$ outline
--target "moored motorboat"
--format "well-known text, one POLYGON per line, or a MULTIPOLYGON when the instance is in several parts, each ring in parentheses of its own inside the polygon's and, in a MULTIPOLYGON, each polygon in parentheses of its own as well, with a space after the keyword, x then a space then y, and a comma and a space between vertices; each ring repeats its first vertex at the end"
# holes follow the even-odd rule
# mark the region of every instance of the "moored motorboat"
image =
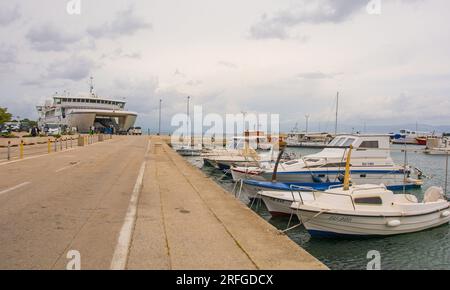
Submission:
MULTIPOLYGON (((422 173, 418 170, 409 166, 395 164, 390 154, 390 143, 389 136, 385 135, 358 135, 341 135, 336 137, 330 144, 331 147, 325 149, 318 153, 305 156, 303 158, 286 161, 280 163, 277 171, 277 181, 284 183, 320 183, 337 182, 343 177, 346 158, 345 155, 348 151, 349 146, 353 146, 355 151, 351 166, 351 178, 354 183, 359 184, 369 183, 374 184, 385 184, 389 189, 396 190, 405 187, 420 187, 423 183, 420 177, 422 173)), ((273 176, 274 166, 264 168, 232 167, 231 172, 234 180, 237 181, 244 179, 271 181, 273 176)))
POLYGON ((407 194, 395 194, 382 185, 358 185, 348 188, 336 188, 321 192, 313 192, 313 199, 297 201, 291 204, 291 208, 296 214, 310 234, 314 236, 378 236, 393 235, 416 232, 446 224, 450 221, 450 205, 443 192, 442 188, 434 187, 428 189, 422 202, 418 202, 417 198, 413 195, 407 194))

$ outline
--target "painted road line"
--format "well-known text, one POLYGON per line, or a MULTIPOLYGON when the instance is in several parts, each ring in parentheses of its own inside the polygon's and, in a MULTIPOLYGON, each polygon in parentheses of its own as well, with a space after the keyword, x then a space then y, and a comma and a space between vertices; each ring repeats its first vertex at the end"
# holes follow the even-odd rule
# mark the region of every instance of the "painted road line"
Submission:
POLYGON ((22 183, 13 187, 6 189, 2 191, 0 191, 0 195, 2 195, 14 190, 22 187, 27 185, 31 183, 32 182, 25 182, 23 183, 22 183))
POLYGON ((115 270, 124 270, 126 267, 130 248, 131 244, 131 240, 136 220, 138 202, 140 193, 142 188, 143 180, 144 175, 147 161, 146 161, 150 147, 150 141, 149 139, 143 163, 140 168, 139 172, 130 200, 126 215, 121 229, 119 235, 111 263, 110 269, 115 270))
POLYGON ((65 170, 76 166, 80 164, 80 162, 76 162, 74 163, 69 165, 61 168, 55 171, 57 173, 65 170))

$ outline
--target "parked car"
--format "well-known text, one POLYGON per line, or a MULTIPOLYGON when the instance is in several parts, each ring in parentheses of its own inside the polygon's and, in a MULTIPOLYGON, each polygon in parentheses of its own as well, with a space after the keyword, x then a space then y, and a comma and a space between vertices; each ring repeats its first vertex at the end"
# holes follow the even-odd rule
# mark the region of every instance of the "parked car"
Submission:
POLYGON ((128 130, 128 134, 131 135, 142 135, 142 128, 140 127, 132 127, 128 130))
POLYGON ((46 124, 44 128, 44 132, 48 135, 51 136, 56 135, 60 135, 62 134, 62 130, 60 126, 56 124, 46 124))

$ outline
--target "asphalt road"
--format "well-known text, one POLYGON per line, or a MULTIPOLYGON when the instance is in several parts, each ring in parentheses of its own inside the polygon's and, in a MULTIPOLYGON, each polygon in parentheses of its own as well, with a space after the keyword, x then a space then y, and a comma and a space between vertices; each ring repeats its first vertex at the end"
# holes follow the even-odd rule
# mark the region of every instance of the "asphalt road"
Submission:
POLYGON ((116 136, 111 140, 98 143, 82 148, 55 153, 32 159, 0 165, 0 269, 66 269, 66 265, 72 260, 73 256, 66 257, 73 250, 80 252, 81 269, 109 269, 118 238, 135 184, 148 144, 148 137, 122 137, 116 136))

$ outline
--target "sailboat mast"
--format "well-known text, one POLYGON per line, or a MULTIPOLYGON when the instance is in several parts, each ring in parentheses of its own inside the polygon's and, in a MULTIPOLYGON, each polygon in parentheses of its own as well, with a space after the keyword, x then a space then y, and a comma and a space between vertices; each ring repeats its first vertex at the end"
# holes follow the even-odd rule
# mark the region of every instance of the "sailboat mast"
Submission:
POLYGON ((337 92, 336 103, 336 109, 335 124, 335 136, 337 136, 338 126, 338 117, 339 101, 339 92, 337 92))

